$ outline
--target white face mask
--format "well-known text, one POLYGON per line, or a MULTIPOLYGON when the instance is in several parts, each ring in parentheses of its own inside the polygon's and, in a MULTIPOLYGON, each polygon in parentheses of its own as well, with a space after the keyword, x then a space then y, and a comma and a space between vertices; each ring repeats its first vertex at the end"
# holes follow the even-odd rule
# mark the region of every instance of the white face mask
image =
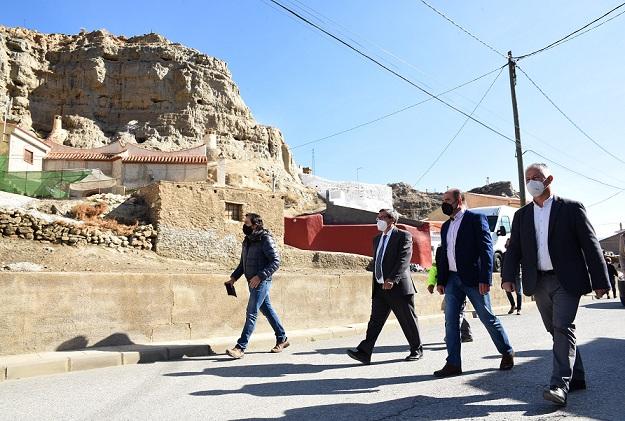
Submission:
POLYGON ((539 196, 543 194, 545 190, 545 187, 542 181, 534 180, 530 180, 526 185, 527 190, 530 194, 534 198, 539 196))
POLYGON ((376 221, 377 229, 382 232, 386 230, 388 226, 387 222, 379 219, 376 221))

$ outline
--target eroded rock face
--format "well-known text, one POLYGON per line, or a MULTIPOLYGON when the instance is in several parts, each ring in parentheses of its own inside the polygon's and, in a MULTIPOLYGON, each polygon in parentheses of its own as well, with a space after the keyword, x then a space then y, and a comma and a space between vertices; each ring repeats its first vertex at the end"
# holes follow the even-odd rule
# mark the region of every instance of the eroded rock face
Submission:
POLYGON ((296 174, 289 150, 279 129, 258 124, 241 97, 225 62, 190 48, 172 42, 157 34, 150 34, 128 38, 113 35, 103 30, 75 35, 45 34, 20 28, 0 27, 0 99, 8 94, 14 100, 9 119, 28 129, 33 128, 44 137, 51 133, 54 115, 62 116, 63 132, 54 138, 67 145, 85 148, 98 147, 120 138, 127 142, 135 142, 152 149, 172 151, 190 148, 204 143, 209 130, 218 134, 217 146, 230 166, 233 181, 238 183, 237 187, 270 188, 275 177, 276 188, 301 193, 303 188, 296 174), (250 160, 259 165, 250 167, 250 160))
POLYGON ((427 193, 416 190, 411 185, 401 182, 388 184, 392 188, 393 198, 393 206, 399 213, 408 218, 419 220, 426 218, 430 213, 440 205, 442 198, 442 193, 427 193))

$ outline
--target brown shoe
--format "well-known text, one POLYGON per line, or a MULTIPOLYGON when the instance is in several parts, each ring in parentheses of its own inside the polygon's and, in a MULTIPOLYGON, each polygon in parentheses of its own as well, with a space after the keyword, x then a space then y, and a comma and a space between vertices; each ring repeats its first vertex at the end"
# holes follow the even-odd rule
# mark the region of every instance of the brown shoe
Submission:
POLYGON ((240 359, 244 357, 244 351, 237 346, 236 346, 231 349, 227 349, 225 353, 234 359, 240 359))
POLYGON ((514 352, 512 352, 512 353, 504 355, 502 357, 500 365, 500 370, 509 370, 513 368, 514 364, 514 352))
POLYGON ((440 370, 433 372, 434 376, 442 378, 462 374, 462 370, 461 367, 446 363, 444 367, 440 370))
POLYGON ((290 346, 290 344, 286 338, 283 342, 277 343, 276 344, 271 350, 272 353, 279 353, 283 351, 286 348, 290 346))

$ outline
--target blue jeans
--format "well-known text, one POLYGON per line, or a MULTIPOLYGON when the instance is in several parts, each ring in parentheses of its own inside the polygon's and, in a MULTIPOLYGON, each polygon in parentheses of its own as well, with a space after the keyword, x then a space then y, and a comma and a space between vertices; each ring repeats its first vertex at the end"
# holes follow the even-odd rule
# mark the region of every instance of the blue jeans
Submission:
POLYGON ((259 310, 268 320, 276 335, 277 342, 282 342, 286 340, 286 333, 275 311, 271 305, 269 294, 271 284, 271 280, 265 280, 260 283, 257 288, 252 288, 248 286, 250 294, 246 312, 246 319, 241 336, 237 342, 237 346, 244 351, 248 344, 250 337, 254 330, 259 310))
POLYGON ((449 278, 445 290, 445 302, 446 342, 448 354, 447 362, 455 366, 461 366, 461 347, 459 318, 465 299, 468 298, 472 304, 480 320, 484 325, 490 335, 492 340, 500 354, 505 355, 512 353, 513 349, 505 331, 500 321, 494 314, 492 310, 489 294, 481 295, 477 287, 470 287, 463 283, 458 275, 454 272, 450 272, 449 278))

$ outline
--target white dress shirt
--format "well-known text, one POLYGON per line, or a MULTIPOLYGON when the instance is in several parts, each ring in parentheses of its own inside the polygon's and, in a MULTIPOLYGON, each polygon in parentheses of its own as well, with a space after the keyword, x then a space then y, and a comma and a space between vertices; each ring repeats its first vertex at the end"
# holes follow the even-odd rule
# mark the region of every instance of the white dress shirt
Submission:
POLYGON ((546 200, 545 200, 541 208, 535 201, 533 207, 533 212, 537 249, 537 267, 539 271, 546 271, 553 270, 553 267, 549 252, 548 243, 548 236, 550 213, 553 201, 553 196, 551 196, 546 200))
MULTIPOLYGON (((385 252, 390 239, 390 237, 393 231, 392 227, 385 235, 384 232, 380 238, 375 258, 377 262, 378 253, 380 253, 380 249, 383 247, 382 252, 381 250, 382 256, 381 261, 383 261, 385 252)), ((380 279, 376 279, 377 283, 382 284, 384 283, 384 279, 383 266, 381 263, 380 268, 382 274, 382 278, 380 279)))
POLYGON ((447 233, 446 239, 447 243, 447 255, 449 270, 453 272, 457 272, 456 256, 456 252, 455 248, 458 232, 460 226, 465 212, 465 208, 461 208, 459 212, 453 217, 451 219, 447 233))

